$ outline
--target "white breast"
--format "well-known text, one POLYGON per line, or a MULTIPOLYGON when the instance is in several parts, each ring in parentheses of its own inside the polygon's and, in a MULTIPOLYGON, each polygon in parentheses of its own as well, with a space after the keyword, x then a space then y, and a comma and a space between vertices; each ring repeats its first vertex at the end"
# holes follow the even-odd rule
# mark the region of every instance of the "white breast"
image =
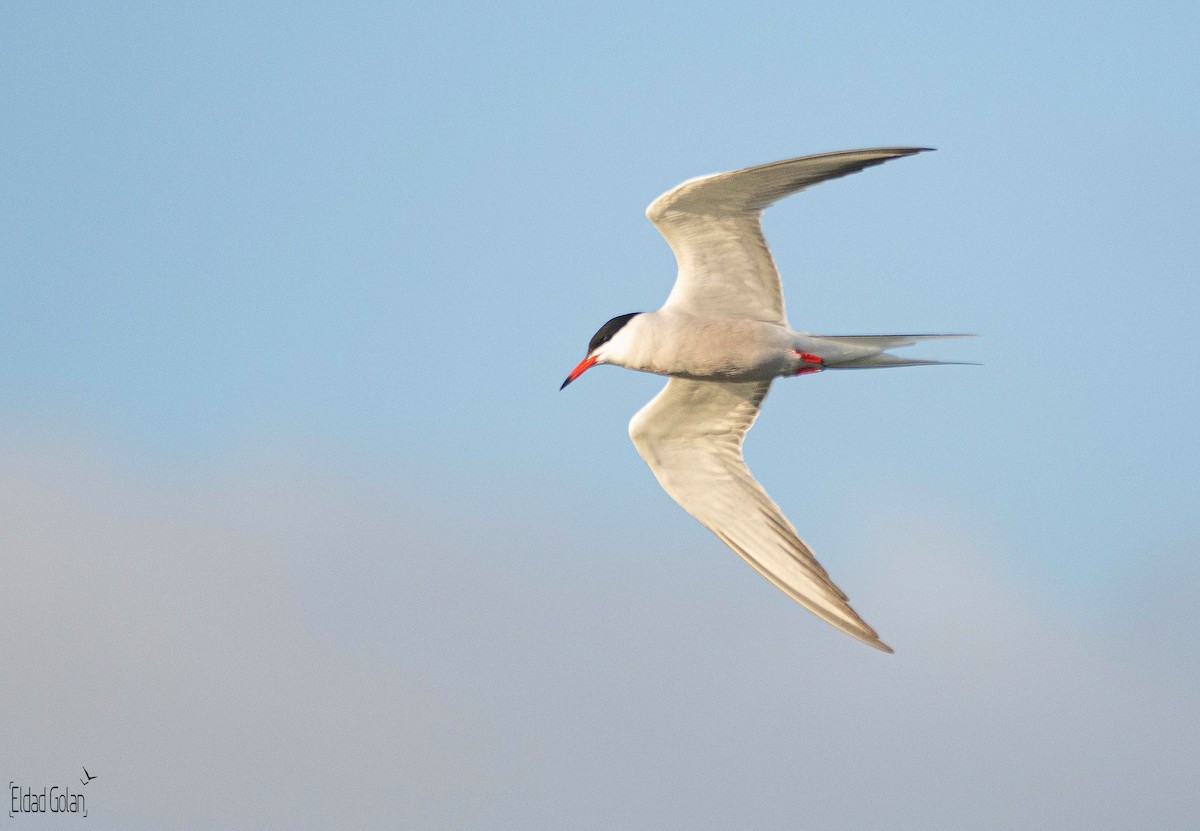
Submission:
POLYGON ((632 369, 697 380, 748 381, 769 380, 787 371, 793 362, 791 344, 794 336, 786 327, 760 321, 740 319, 707 319, 680 312, 659 311, 642 314, 632 320, 613 340, 614 349, 606 360, 632 369))

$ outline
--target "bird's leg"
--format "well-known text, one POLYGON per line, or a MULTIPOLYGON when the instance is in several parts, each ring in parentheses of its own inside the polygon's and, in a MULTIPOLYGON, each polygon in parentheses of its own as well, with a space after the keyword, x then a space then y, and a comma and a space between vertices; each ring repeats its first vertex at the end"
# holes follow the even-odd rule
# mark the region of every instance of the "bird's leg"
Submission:
POLYGON ((795 350, 795 353, 801 362, 800 365, 794 374, 797 376, 816 373, 822 371, 825 367, 825 363, 824 359, 817 355, 811 353, 795 350))

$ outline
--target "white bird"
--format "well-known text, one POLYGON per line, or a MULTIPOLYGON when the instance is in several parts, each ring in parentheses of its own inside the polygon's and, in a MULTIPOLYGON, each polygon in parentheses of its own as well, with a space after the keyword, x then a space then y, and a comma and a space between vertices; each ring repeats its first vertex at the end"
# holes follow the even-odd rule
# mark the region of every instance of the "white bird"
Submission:
POLYGON ((671 377, 662 391, 630 420, 629 436, 667 494, 781 590, 821 618, 879 650, 892 651, 848 603, 847 595, 837 586, 743 462, 742 444, 774 379, 836 369, 923 365, 947 362, 903 358, 885 351, 924 340, 965 335, 824 336, 792 330, 786 317, 781 281, 761 229, 760 212, 776 201, 808 186, 932 148, 898 147, 830 152, 690 179, 655 199, 645 212, 673 250, 678 263, 678 280, 659 311, 620 315, 604 324, 591 339, 586 355, 564 380, 562 389, 595 364, 610 364, 671 377))

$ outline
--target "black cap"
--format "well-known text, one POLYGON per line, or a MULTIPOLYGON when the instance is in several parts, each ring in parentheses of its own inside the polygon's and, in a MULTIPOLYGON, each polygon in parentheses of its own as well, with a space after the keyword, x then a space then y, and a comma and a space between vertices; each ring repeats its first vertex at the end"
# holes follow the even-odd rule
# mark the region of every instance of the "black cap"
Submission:
POLYGON ((634 317, 641 312, 634 312, 621 315, 613 318, 604 324, 594 335, 588 345, 588 355, 602 344, 607 342, 634 317))

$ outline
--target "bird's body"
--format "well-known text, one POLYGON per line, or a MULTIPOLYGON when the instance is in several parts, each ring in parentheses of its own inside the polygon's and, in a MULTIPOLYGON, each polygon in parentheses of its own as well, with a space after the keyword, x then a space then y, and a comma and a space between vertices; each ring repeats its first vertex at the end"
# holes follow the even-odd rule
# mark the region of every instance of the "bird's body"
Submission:
POLYGON ((755 320, 706 318, 675 310, 640 313, 627 324, 628 336, 620 342, 625 348, 620 356, 620 366, 663 375, 700 380, 737 381, 768 380, 785 373, 793 362, 790 356, 794 334, 783 325, 755 320))
POLYGON ((846 175, 893 158, 920 152, 923 148, 882 148, 820 154, 689 180, 657 198, 646 211, 671 246, 679 264, 679 276, 664 306, 657 311, 622 315, 607 322, 590 341, 587 354, 563 383, 563 388, 592 366, 603 362, 671 377, 664 390, 632 418, 628 429, 633 442, 669 495, 780 589, 824 619, 876 648, 891 651, 856 613, 779 509, 747 470, 740 447, 774 379, 827 370, 941 363, 895 356, 887 350, 946 335, 825 336, 792 330, 786 317, 781 282, 761 231, 760 213, 770 203, 817 182, 846 175))
MULTIPOLYGON (((954 335, 867 336, 827 336, 795 331, 783 324, 754 320, 703 317, 679 310, 662 309, 654 312, 639 313, 622 328, 622 336, 603 362, 651 373, 695 380, 742 382, 747 381, 766 381, 799 374, 814 368, 804 355, 820 356, 824 368, 863 368, 893 364, 894 355, 880 363, 874 363, 885 350, 927 339, 958 336, 954 335)), ((905 366, 936 362, 905 359, 905 366)))

